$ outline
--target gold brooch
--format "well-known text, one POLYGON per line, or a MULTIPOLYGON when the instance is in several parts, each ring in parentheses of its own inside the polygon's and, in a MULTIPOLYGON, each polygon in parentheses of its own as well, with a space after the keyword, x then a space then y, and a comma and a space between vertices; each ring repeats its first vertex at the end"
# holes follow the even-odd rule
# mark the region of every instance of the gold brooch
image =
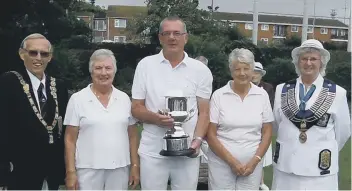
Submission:
POLYGON ((23 89, 25 93, 29 93, 29 86, 30 85, 26 84, 24 86, 23 84, 23 89))

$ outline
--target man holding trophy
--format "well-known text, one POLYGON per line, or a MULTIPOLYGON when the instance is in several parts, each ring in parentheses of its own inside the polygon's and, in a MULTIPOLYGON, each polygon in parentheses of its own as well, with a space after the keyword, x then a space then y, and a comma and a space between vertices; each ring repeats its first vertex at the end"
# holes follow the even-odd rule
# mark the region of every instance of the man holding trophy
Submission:
POLYGON ((198 157, 202 140, 206 133, 209 122, 209 100, 211 95, 213 78, 209 69, 203 64, 196 60, 189 57, 184 51, 184 47, 187 42, 188 37, 185 23, 179 17, 167 17, 160 23, 159 34, 159 39, 163 49, 159 54, 146 57, 139 62, 136 69, 132 89, 132 115, 144 124, 138 152, 140 157, 141 188, 144 190, 152 190, 167 189, 168 180, 170 179, 172 189, 196 190, 197 186, 200 159, 198 157))

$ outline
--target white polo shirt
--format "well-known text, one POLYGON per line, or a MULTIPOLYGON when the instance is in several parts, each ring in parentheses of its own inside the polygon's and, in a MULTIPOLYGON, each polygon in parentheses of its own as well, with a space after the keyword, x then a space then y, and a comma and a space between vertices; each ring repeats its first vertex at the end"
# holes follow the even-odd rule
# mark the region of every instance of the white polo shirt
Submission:
MULTIPOLYGON (((251 83, 251 87, 247 95, 242 101, 241 97, 232 90, 231 85, 234 81, 230 81, 225 86, 215 91, 210 102, 210 122, 213 123, 218 124, 217 137, 226 149, 234 156, 241 161, 245 161, 255 153, 261 141, 262 132, 261 132, 263 123, 268 123, 274 121, 272 110, 267 92, 263 89, 251 83)), ((208 155, 209 161, 215 161, 219 163, 225 163, 213 153, 210 150, 208 155)))
POLYGON ((114 169, 126 166, 130 164, 129 140, 128 133, 128 126, 136 123, 131 114, 131 102, 129 96, 125 93, 113 87, 113 91, 107 108, 103 106, 91 90, 90 85, 87 86, 87 87, 78 92, 73 94, 70 99, 67 108, 64 125, 79 126, 79 132, 76 147, 76 154, 75 158, 76 162, 76 168, 109 169, 114 169))
MULTIPOLYGON (((190 120, 183 124, 183 127, 186 133, 190 135, 189 143, 193 137, 194 132, 198 117, 198 111, 196 97, 199 97, 209 99, 212 92, 212 84, 213 78, 209 68, 199 61, 188 57, 187 53, 184 53, 184 58, 180 64, 173 68, 168 60, 166 60, 162 51, 158 54, 146 57, 139 62, 136 68, 132 89, 132 98, 135 99, 145 100, 146 107, 149 111, 156 112, 160 109, 166 109, 165 96, 171 91, 182 91, 184 95, 190 97, 187 107, 195 109, 195 115, 190 120)), ((153 124, 148 124, 144 123, 141 140, 140 142, 139 153, 154 157, 164 158, 158 153, 163 149, 164 145, 163 137, 167 129, 153 124)))

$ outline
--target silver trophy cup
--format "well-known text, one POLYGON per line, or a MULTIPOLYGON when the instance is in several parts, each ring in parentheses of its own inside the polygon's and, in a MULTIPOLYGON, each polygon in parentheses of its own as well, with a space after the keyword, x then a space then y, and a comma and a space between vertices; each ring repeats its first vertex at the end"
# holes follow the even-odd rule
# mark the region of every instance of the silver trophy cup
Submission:
POLYGON ((174 119, 173 128, 169 129, 165 134, 164 138, 165 142, 165 147, 160 153, 160 155, 165 156, 190 156, 195 153, 195 149, 189 148, 188 141, 189 134, 185 133, 182 127, 182 124, 191 118, 194 110, 192 108, 189 112, 187 106, 187 101, 188 101, 186 97, 166 97, 166 104, 167 108, 165 112, 159 112, 166 115, 170 115, 174 119))

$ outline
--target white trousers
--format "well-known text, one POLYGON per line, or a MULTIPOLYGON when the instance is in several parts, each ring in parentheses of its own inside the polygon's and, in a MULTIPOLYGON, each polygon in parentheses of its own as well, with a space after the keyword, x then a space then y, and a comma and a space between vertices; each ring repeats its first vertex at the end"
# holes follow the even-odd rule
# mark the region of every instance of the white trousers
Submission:
POLYGON ((129 172, 129 166, 125 166, 127 167, 123 167, 115 169, 91 169, 83 168, 77 169, 78 182, 80 191, 81 190, 128 190, 129 172))
POLYGON ((210 161, 208 161, 208 168, 209 179, 208 177, 209 185, 209 190, 258 190, 260 185, 262 175, 262 171, 263 167, 262 161, 257 165, 252 174, 251 174, 247 176, 237 176, 231 169, 229 165, 225 164, 220 164, 216 162, 210 161))
POLYGON ((301 176, 289 173, 286 173, 278 170, 274 168, 273 171, 273 175, 272 190, 338 190, 338 175, 336 174, 328 176, 320 176, 316 177, 308 176, 301 176))
POLYGON ((171 190, 196 190, 198 181, 200 158, 177 157, 159 158, 152 157, 140 154, 140 170, 141 190, 167 190, 167 184, 170 177, 171 184, 171 190))

